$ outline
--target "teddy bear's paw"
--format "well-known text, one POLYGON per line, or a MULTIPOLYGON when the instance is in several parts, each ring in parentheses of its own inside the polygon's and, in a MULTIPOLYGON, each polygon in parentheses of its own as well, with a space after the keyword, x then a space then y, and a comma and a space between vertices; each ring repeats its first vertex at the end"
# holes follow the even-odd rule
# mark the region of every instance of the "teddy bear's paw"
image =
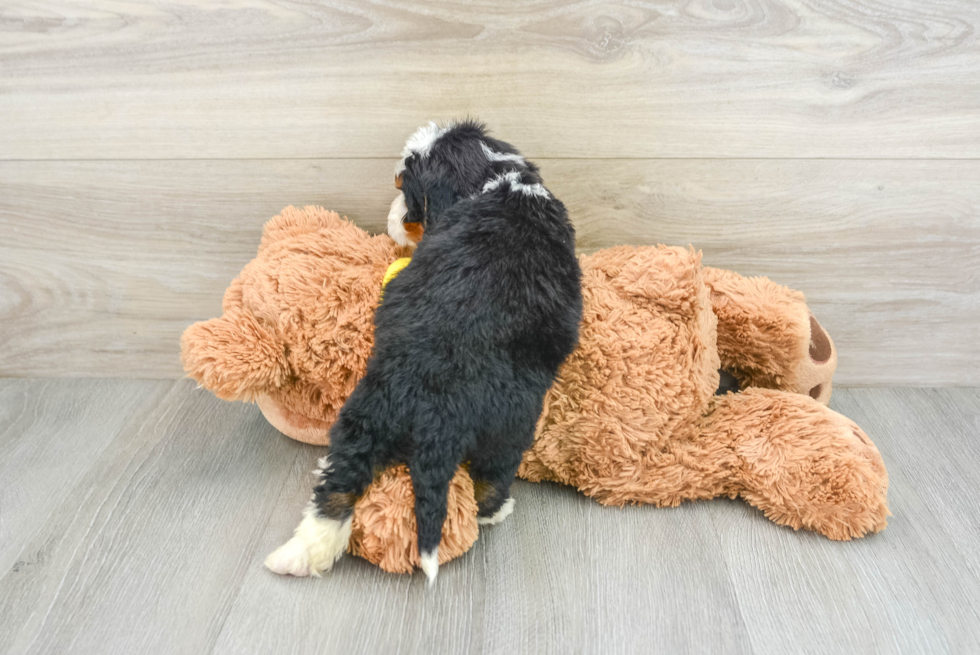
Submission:
POLYGON ((848 540, 879 532, 886 527, 889 514, 887 503, 888 475, 880 454, 874 444, 858 426, 845 418, 841 417, 836 448, 837 453, 832 466, 818 471, 819 485, 815 481, 810 495, 812 501, 806 527, 816 530, 835 540, 848 540))
POLYGON ((314 507, 308 507, 304 512, 304 518, 296 529, 293 538, 268 556, 265 561, 265 566, 278 575, 292 575, 298 577, 319 576, 321 572, 329 570, 345 551, 351 536, 351 518, 341 521, 318 516, 314 507))
POLYGON ((515 502, 514 497, 509 497, 493 515, 488 517, 478 517, 478 524, 483 525, 495 525, 500 523, 513 513, 515 502))
POLYGON ((796 392, 808 395, 824 405, 828 405, 832 391, 832 382, 837 363, 837 353, 832 340, 811 311, 807 308, 808 318, 808 336, 805 355, 801 357, 796 372, 796 392))
POLYGON ((717 435, 742 434, 734 448, 740 463, 740 495, 777 524, 816 531, 834 540, 849 540, 880 531, 887 525, 887 502, 888 474, 880 454, 870 438, 851 420, 801 394, 771 390, 750 389, 742 393, 720 398, 713 413, 713 428, 723 430, 717 435))

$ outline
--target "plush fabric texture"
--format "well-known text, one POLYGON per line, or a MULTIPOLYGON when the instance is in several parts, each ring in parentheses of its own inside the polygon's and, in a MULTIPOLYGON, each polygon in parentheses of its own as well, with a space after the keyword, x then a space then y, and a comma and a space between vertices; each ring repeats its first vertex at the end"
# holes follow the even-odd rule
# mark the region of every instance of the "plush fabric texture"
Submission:
MULTIPOLYGON (((355 505, 350 552, 376 564, 386 571, 397 573, 411 573, 420 563, 416 533, 416 521, 414 509, 414 496, 408 470, 405 465, 399 465, 381 473, 355 505)), ((468 551, 478 537, 477 508, 472 480, 461 468, 450 483, 446 519, 443 525, 438 557, 440 564, 450 561, 468 551)))
MULTIPOLYGON (((853 422, 827 408, 837 356, 832 341, 808 309, 802 294, 765 280, 702 266, 700 254, 688 248, 621 246, 582 256, 584 312, 579 347, 567 360, 547 396, 533 447, 526 454, 519 475, 531 481, 550 480, 572 485, 605 505, 641 503, 665 506, 721 496, 743 498, 778 524, 817 531, 832 539, 846 540, 884 529, 887 519, 887 473, 874 443, 853 422), (740 379, 743 392, 715 397, 721 366, 740 379)), ((272 424, 286 435, 313 444, 326 444, 328 428, 365 368, 373 342, 372 318, 389 264, 410 253, 385 236, 371 236, 335 214, 316 207, 288 208, 268 223, 257 256, 232 283, 224 297, 223 316, 190 326, 182 337, 182 361, 188 374, 223 399, 255 401, 272 424)), ((389 571, 406 573, 420 564, 415 542, 412 485, 406 468, 398 467, 382 472, 356 505, 350 550, 389 571)), ((478 537, 473 484, 461 468, 453 482, 439 553, 441 563, 465 553, 478 537)))

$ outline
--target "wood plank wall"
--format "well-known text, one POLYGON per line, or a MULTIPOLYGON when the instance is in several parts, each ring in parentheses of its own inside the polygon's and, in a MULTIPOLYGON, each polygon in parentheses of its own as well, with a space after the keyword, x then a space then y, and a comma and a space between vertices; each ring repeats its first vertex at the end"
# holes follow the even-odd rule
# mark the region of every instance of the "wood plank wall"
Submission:
POLYGON ((704 250, 706 263, 771 278, 804 291, 841 351, 837 383, 856 385, 964 385, 980 383, 980 18, 976 0, 662 0, 655 2, 399 2, 227 0, 220 3, 81 2, 9 2, 0 7, 0 375, 179 377, 178 336, 189 323, 219 314, 222 289, 254 253, 262 223, 287 204, 320 204, 340 211, 370 230, 381 230, 392 193, 391 170, 406 135, 429 119, 476 116, 541 164, 547 185, 569 206, 584 252, 621 243, 691 243, 704 250))

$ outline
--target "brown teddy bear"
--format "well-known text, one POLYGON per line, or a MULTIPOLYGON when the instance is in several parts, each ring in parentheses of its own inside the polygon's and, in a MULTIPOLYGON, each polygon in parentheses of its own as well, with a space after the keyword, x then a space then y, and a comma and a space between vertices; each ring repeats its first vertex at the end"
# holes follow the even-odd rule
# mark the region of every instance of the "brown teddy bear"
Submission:
MULTIPOLYGON (((778 524, 814 530, 832 539, 848 540, 886 527, 887 474, 878 450, 857 425, 827 407, 837 358, 832 341, 809 311, 802 294, 769 281, 702 266, 700 253, 683 248, 622 246, 582 256, 584 310, 579 347, 566 362, 546 398, 533 447, 525 455, 519 474, 530 481, 551 480, 571 485, 604 504, 646 503, 673 507, 685 500, 740 496, 778 524), (735 375, 742 391, 716 395, 721 367, 735 375)), ((372 318, 389 265, 410 253, 384 235, 372 236, 332 212, 315 207, 287 208, 267 224, 257 254, 225 292, 222 317, 191 325, 182 336, 182 362, 188 374, 222 399, 255 401, 271 424, 288 436, 312 444, 327 444, 328 428, 365 369, 373 344, 372 318)), ((404 466, 381 472, 356 506, 350 550, 389 571, 408 572, 418 565, 411 482, 404 466)), ((473 485, 463 467, 453 481, 438 559, 443 563, 468 551, 478 533, 473 485)))

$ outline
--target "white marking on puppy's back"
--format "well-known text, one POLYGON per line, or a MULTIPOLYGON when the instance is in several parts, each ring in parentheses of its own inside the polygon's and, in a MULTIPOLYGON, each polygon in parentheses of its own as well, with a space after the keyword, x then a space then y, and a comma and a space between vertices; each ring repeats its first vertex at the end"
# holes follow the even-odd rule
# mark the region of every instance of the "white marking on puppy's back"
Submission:
POLYGON ((301 577, 312 575, 319 577, 321 572, 330 569, 346 550, 351 534, 352 517, 340 521, 319 516, 315 508, 311 503, 304 511, 304 517, 296 529, 293 537, 266 558, 265 566, 277 574, 301 577))
POLYGON ((485 184, 483 188, 483 194, 498 188, 503 182, 520 183, 520 173, 514 171, 503 173, 498 175, 487 182, 485 184))
POLYGON ((524 184, 521 180, 521 173, 516 171, 509 172, 500 174, 488 181, 483 188, 483 193, 489 192, 497 188, 505 182, 509 183, 512 192, 518 192, 522 193, 526 196, 536 196, 546 198, 550 198, 550 194, 540 183, 530 184, 524 184))
POLYGON ((481 147, 488 160, 493 161, 505 161, 512 162, 521 166, 526 166, 526 163, 524 159, 521 155, 509 153, 502 153, 492 150, 485 142, 481 141, 481 147))
POLYGON ((430 553, 423 553, 420 555, 421 567, 427 578, 427 582, 428 586, 432 586, 438 574, 439 569, 438 556, 438 546, 430 553))

